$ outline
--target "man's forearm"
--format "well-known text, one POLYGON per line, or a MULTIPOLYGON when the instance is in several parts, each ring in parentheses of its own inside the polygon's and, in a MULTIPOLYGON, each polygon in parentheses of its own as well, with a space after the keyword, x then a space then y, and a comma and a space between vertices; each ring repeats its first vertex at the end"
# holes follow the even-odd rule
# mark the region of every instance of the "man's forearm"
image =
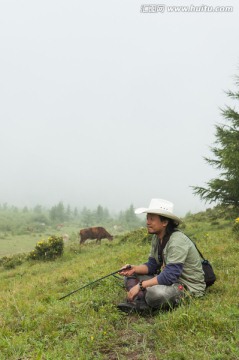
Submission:
POLYGON ((142 265, 134 265, 132 266, 134 271, 134 273, 142 275, 147 275, 148 273, 148 267, 144 264, 140 264, 142 265))
POLYGON ((146 289, 147 288, 152 286, 159 285, 158 283, 157 276, 156 276, 151 279, 147 280, 143 280, 141 283, 142 287, 146 289))

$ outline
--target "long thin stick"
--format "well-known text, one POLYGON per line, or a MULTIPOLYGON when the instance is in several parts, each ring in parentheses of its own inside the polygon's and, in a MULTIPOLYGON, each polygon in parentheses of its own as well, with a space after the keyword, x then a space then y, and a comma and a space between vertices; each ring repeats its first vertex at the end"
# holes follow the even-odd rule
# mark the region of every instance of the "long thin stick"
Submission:
POLYGON ((103 280, 103 279, 120 272, 124 270, 130 269, 131 267, 131 265, 129 265, 124 268, 122 268, 109 274, 102 277, 87 284, 67 294, 60 298, 58 299, 61 300, 69 296, 78 291, 83 289, 84 288, 101 280, 103 280))

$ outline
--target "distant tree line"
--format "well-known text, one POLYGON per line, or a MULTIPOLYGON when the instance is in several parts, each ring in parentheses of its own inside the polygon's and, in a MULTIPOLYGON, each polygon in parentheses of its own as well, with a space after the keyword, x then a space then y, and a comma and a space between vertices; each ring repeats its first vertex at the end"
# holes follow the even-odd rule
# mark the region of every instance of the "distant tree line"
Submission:
POLYGON ((37 231, 42 232, 46 226, 51 226, 55 227, 68 224, 73 224, 80 228, 94 226, 104 226, 115 230, 116 231, 132 230, 145 225, 145 221, 141 219, 135 214, 133 205, 124 211, 121 211, 117 214, 110 214, 109 210, 100 205, 98 205, 96 209, 90 209, 85 207, 81 210, 75 207, 73 208, 69 205, 64 205, 64 202, 60 202, 48 209, 40 205, 30 208, 27 207, 19 208, 15 206, 10 206, 5 203, 0 205, 0 231, 5 232, 9 231, 22 233, 25 232, 37 231))

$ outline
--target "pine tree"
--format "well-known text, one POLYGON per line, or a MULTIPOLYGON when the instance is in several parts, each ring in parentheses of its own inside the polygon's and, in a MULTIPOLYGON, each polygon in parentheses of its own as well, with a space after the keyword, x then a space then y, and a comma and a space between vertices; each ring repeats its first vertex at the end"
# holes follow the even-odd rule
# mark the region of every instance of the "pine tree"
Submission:
MULTIPOLYGON (((207 163, 220 171, 220 178, 216 178, 211 180, 207 183, 207 187, 194 186, 193 189, 194 194, 199 195, 201 199, 211 203, 216 201, 220 204, 225 205, 231 205, 238 210, 239 206, 239 114, 236 110, 229 106, 227 106, 220 111, 225 120, 225 123, 216 125, 216 137, 215 146, 210 148, 215 157, 214 159, 206 158, 205 159, 207 163)), ((229 91, 226 93, 232 100, 239 101, 239 90, 235 92, 229 91)), ((235 84, 239 89, 239 76, 237 76, 235 84)))

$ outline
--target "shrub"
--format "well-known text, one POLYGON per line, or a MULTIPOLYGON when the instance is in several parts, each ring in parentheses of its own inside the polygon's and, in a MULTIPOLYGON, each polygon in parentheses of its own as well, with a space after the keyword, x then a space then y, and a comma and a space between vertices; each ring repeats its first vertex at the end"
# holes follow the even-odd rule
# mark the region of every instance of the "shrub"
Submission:
POLYGON ((35 260, 53 260, 62 255, 64 246, 63 237, 53 235, 48 238, 48 240, 43 240, 38 242, 34 250, 29 254, 29 258, 35 260))
POLYGON ((2 267, 6 269, 11 269, 15 268, 15 267, 20 265, 24 262, 26 258, 26 254, 17 254, 9 256, 4 256, 4 257, 0 259, 0 266, 4 266, 2 267))

